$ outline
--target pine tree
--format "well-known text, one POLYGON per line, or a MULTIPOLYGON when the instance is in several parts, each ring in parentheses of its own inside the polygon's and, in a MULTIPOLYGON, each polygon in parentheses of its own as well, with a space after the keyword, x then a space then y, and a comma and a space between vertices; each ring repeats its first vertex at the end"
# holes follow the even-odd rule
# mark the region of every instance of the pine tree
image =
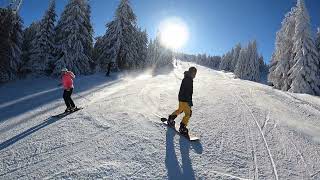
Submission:
POLYGON ((88 74, 92 72, 91 68, 93 63, 91 57, 93 50, 93 31, 90 20, 90 8, 87 0, 70 0, 63 12, 56 28, 56 42, 58 50, 57 53, 58 59, 55 64, 54 74, 59 74, 62 68, 66 67, 71 70, 76 74, 88 74))
POLYGON ((92 59, 93 49, 93 37, 94 31, 91 22, 90 17, 91 19, 91 6, 89 4, 89 0, 85 0, 85 14, 84 19, 85 17, 84 23, 84 27, 86 27, 87 31, 90 36, 90 38, 88 38, 86 43, 82 44, 84 45, 84 52, 87 56, 91 58, 90 64, 91 63, 93 63, 92 59))
POLYGON ((254 41, 249 43, 247 48, 242 48, 240 52, 238 63, 237 63, 235 71, 235 75, 239 78, 258 82, 260 79, 260 67, 259 58, 257 50, 257 45, 256 41, 254 41))
POLYGON ((198 54, 197 57, 197 62, 196 63, 200 65, 205 65, 205 63, 207 56, 206 54, 198 54))
POLYGON ((241 49, 241 45, 239 42, 235 47, 233 53, 233 55, 231 65, 231 69, 230 69, 233 73, 235 69, 238 61, 241 49))
POLYGON ((261 56, 259 56, 257 48, 257 43, 255 39, 251 44, 250 50, 251 50, 250 54, 249 71, 250 77, 249 79, 253 81, 259 82, 260 78, 260 60, 264 61, 263 60, 263 57, 261 60, 261 56))
POLYGON ((151 41, 150 42, 148 46, 147 65, 148 66, 153 68, 154 69, 163 68, 165 67, 171 69, 169 68, 173 68, 173 63, 172 65, 173 59, 173 52, 169 49, 165 47, 161 44, 159 36, 157 36, 155 40, 151 41))
POLYGON ((142 31, 140 30, 142 29, 138 29, 137 34, 137 42, 136 40, 137 45, 136 46, 138 54, 137 55, 136 63, 136 67, 140 68, 144 68, 146 66, 147 50, 148 38, 146 30, 142 31))
POLYGON ((297 10, 295 18, 296 23, 295 26, 295 32, 293 38, 294 42, 293 51, 294 56, 293 59, 294 66, 290 69, 289 73, 289 80, 292 82, 289 91, 297 93, 305 93, 313 95, 320 95, 320 61, 318 57, 318 53, 315 45, 312 38, 310 27, 310 19, 309 14, 306 8, 303 0, 298 0, 297 5, 297 10))
POLYGON ((259 67, 260 71, 259 69, 260 73, 264 73, 267 69, 266 70, 267 66, 264 61, 264 59, 262 55, 260 55, 259 58, 259 67))
POLYGON ((219 68, 221 61, 222 58, 219 56, 207 56, 206 54, 192 55, 181 53, 175 53, 175 56, 176 58, 184 61, 198 63, 198 64, 206 66, 213 69, 219 69, 219 68))
POLYGON ((221 61, 221 57, 219 56, 214 56, 212 57, 211 58, 211 68, 216 69, 218 69, 220 65, 221 61))
MULTIPOLYGON (((316 46, 318 50, 318 53, 320 53, 320 27, 318 27, 317 31, 316 42, 316 46)), ((320 57, 319 56, 319 58, 320 58, 320 57)))
POLYGON ((29 68, 27 68, 27 64, 30 60, 30 57, 32 53, 31 51, 34 47, 34 43, 36 38, 36 35, 38 31, 39 26, 39 22, 32 22, 30 26, 23 31, 23 35, 22 54, 22 64, 20 69, 20 73, 24 74, 29 73, 31 72, 29 68))
POLYGON ((243 47, 240 51, 239 57, 235 70, 234 74, 238 77, 246 76, 245 75, 244 70, 246 66, 248 57, 248 47, 243 47))
POLYGON ((148 44, 147 52, 146 65, 147 67, 151 67, 152 66, 153 58, 154 57, 153 54, 155 46, 153 42, 155 41, 151 40, 150 40, 148 44))
POLYGON ((55 48, 56 48, 54 40, 55 35, 55 31, 54 29, 56 19, 55 6, 55 1, 51 0, 49 7, 39 25, 39 27, 35 38, 33 42, 34 46, 31 51, 32 51, 32 54, 25 68, 26 69, 32 72, 40 74, 44 74, 42 73, 48 74, 52 73, 53 68, 54 56, 55 48))
POLYGON ((23 40, 22 31, 22 21, 18 14, 14 13, 11 9, 0 8, 0 82, 6 82, 12 80, 16 78, 21 65, 22 45, 23 40))
POLYGON ((95 39, 96 41, 94 45, 93 52, 93 61, 94 61, 96 65, 99 65, 96 67, 99 67, 105 70, 108 67, 102 67, 102 65, 99 60, 100 55, 102 54, 103 48, 103 43, 104 37, 102 36, 97 37, 95 39))
POLYGON ((234 49, 230 50, 232 51, 226 53, 226 54, 222 56, 222 59, 220 65, 220 70, 231 71, 232 67, 231 69, 232 64, 231 66, 233 59, 233 55, 234 49))
POLYGON ((103 45, 102 55, 101 53, 99 60, 102 64, 106 64, 110 62, 110 61, 115 63, 116 67, 122 70, 127 69, 136 68, 137 63, 135 62, 137 59, 136 39, 137 37, 136 20, 136 16, 131 8, 128 0, 121 0, 121 1, 116 11, 115 17, 111 22, 107 24, 107 30, 104 36, 103 45))
POLYGON ((281 29, 278 31, 276 37, 275 50, 272 57, 270 65, 268 80, 270 84, 272 84, 275 88, 280 89, 286 91, 290 88, 290 85, 288 72, 293 65, 291 61, 292 57, 293 40, 292 38, 294 34, 295 30, 295 18, 297 9, 296 8, 292 8, 290 12, 286 15, 284 20, 283 20, 281 29))

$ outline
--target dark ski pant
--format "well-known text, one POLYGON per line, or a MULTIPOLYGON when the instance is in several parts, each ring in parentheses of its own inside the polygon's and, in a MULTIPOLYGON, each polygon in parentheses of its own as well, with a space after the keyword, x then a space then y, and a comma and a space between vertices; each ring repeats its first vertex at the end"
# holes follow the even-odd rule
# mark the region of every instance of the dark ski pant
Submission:
POLYGON ((71 100, 72 91, 73 93, 73 88, 72 88, 68 90, 65 89, 63 93, 63 98, 67 107, 68 108, 75 107, 75 105, 72 99, 71 100))

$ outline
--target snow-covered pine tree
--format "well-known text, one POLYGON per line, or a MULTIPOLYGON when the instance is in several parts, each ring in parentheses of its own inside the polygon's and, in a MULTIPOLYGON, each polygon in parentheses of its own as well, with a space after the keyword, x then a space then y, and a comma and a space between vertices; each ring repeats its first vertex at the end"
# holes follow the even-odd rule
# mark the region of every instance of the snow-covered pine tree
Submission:
POLYGON ((89 4, 89 0, 84 0, 86 1, 85 6, 85 14, 84 19, 85 17, 84 26, 86 28, 90 37, 88 40, 88 42, 83 44, 84 46, 84 52, 87 56, 91 58, 92 61, 89 62, 91 63, 95 62, 92 60, 93 48, 93 37, 94 31, 93 27, 91 23, 91 6, 89 4))
POLYGON ((234 73, 236 76, 237 77, 242 78, 240 77, 245 76, 245 70, 247 65, 247 61, 249 57, 248 56, 248 47, 242 47, 240 51, 239 57, 238 60, 234 73))
POLYGON ((208 58, 207 54, 202 54, 202 59, 201 57, 202 61, 202 65, 204 66, 208 66, 209 62, 208 63, 208 58))
POLYGON ((219 56, 212 56, 204 54, 193 55, 182 53, 175 53, 175 58, 183 61, 190 62, 198 63, 198 64, 206 66, 213 69, 219 69, 219 68, 221 61, 221 57, 219 56))
POLYGON ((159 36, 157 36, 155 40, 151 41, 150 42, 148 46, 147 65, 152 68, 155 69, 166 67, 167 68, 173 68, 173 63, 172 65, 173 59, 173 52, 169 49, 165 47, 161 44, 159 36))
POLYGON ((216 69, 218 69, 220 65, 221 61, 221 57, 219 56, 212 56, 211 59, 211 68, 216 69))
POLYGON ((202 65, 208 67, 210 67, 211 62, 210 61, 210 56, 206 54, 203 54, 203 58, 202 56, 203 60, 203 61, 202 65))
POLYGON ((248 80, 254 81, 258 82, 260 79, 260 67, 259 58, 257 50, 257 45, 256 41, 249 42, 249 43, 247 48, 243 48, 241 49, 239 59, 236 67, 235 74, 238 78, 248 80))
POLYGON ((206 59, 206 66, 210 68, 213 68, 212 62, 213 64, 212 59, 212 58, 209 54, 206 59))
POLYGON ((232 49, 232 50, 228 52, 224 55, 223 54, 222 59, 220 65, 220 70, 231 71, 232 67, 231 69, 231 64, 233 60, 233 55, 234 49, 232 49))
POLYGON ((100 36, 95 38, 95 42, 93 50, 93 56, 92 56, 94 63, 99 66, 97 67, 102 69, 100 70, 104 70, 108 67, 102 67, 102 65, 99 60, 100 55, 102 54, 103 48, 103 43, 104 37, 102 36, 100 36))
POLYGON ((143 31, 139 28, 137 32, 136 44, 137 52, 137 56, 135 62, 135 66, 138 68, 144 68, 146 66, 147 50, 148 38, 146 30, 143 31))
POLYGON ((196 62, 198 65, 200 63, 201 55, 202 54, 197 54, 196 59, 195 63, 196 62))
POLYGON ((38 74, 47 74, 47 75, 51 74, 54 67, 54 56, 55 48, 56 48, 54 39, 55 35, 55 29, 54 29, 56 19, 55 6, 55 0, 51 0, 49 7, 39 25, 38 32, 37 30, 36 36, 33 42, 32 55, 31 53, 30 59, 24 68, 25 69, 30 72, 32 72, 38 74))
POLYGON ((206 66, 207 55, 205 54, 198 54, 197 57, 197 64, 201 65, 206 66))
POLYGON ((318 57, 318 53, 312 37, 310 27, 311 27, 309 14, 305 6, 304 0, 298 0, 297 5, 297 10, 295 18, 296 23, 295 26, 295 32, 293 38, 294 42, 293 51, 294 56, 293 58, 294 66, 290 69, 289 73, 289 79, 291 83, 292 81, 289 91, 297 93, 305 93, 313 95, 320 95, 320 61, 318 57))
POLYGON ((103 45, 103 50, 100 56, 99 60, 102 64, 106 64, 110 62, 115 62, 116 68, 123 70, 128 69, 135 68, 136 64, 136 60, 138 56, 136 46, 137 31, 136 26, 136 16, 133 11, 129 4, 129 0, 121 0, 121 1, 116 11, 115 16, 113 20, 107 24, 107 30, 104 36, 103 45))
POLYGON ((260 55, 259 58, 259 64, 260 78, 260 82, 265 83, 263 84, 267 84, 268 83, 268 79, 267 81, 269 67, 268 66, 264 61, 264 59, 262 55, 260 55))
POLYGON ((320 27, 317 28, 316 42, 316 46, 318 50, 318 53, 320 53, 320 27))
POLYGON ((59 74, 62 68, 66 67, 71 70, 76 74, 88 74, 92 72, 91 68, 93 62, 91 56, 93 47, 93 33, 91 24, 90 19, 90 12, 89 5, 87 0, 71 0, 66 6, 57 25, 56 30, 56 44, 58 49, 57 54, 58 59, 55 64, 54 74, 59 74))
POLYGON ((290 88, 290 83, 288 77, 288 72, 293 65, 291 62, 293 57, 292 56, 293 40, 292 38, 294 34, 295 30, 295 18, 297 9, 296 8, 292 8, 290 12, 286 14, 285 19, 283 20, 281 29, 277 32, 276 36, 275 49, 271 60, 268 78, 269 83, 273 85, 275 88, 280 89, 286 91, 290 88))
POLYGON ((0 8, 0 82, 6 82, 15 79, 21 65, 22 45, 23 40, 22 31, 22 21, 20 17, 17 13, 13 13, 11 9, 0 8))
POLYGON ((226 57, 226 54, 223 54, 221 58, 221 61, 219 66, 219 70, 223 70, 226 69, 226 64, 227 64, 225 59, 226 59, 225 55, 226 57))
POLYGON ((155 67, 160 68, 161 68, 165 67, 171 69, 173 68, 173 54, 172 50, 161 45, 160 46, 160 56, 157 62, 157 66, 155 67))
POLYGON ((201 60, 201 54, 197 54, 196 59, 196 63, 199 64, 201 60))
POLYGON ((154 52, 156 51, 155 47, 156 48, 154 41, 155 40, 150 39, 149 44, 148 42, 147 55, 146 66, 148 67, 152 67, 155 61, 154 59, 155 57, 154 52))
POLYGON ((36 37, 36 34, 38 30, 39 26, 39 22, 33 22, 33 23, 23 31, 23 36, 22 53, 22 64, 20 69, 20 73, 24 74, 29 73, 27 69, 25 68, 30 59, 31 54, 32 54, 31 50, 33 49, 34 43, 33 43, 36 37))
POLYGON ((260 55, 259 58, 259 67, 260 71, 259 69, 260 73, 263 73, 268 70, 266 69, 267 67, 266 62, 265 64, 264 59, 262 55, 260 55))
MULTIPOLYGON (((249 63, 249 70, 248 68, 249 74, 249 80, 259 82, 260 78, 260 59, 257 48, 257 43, 255 39, 252 43, 251 41, 251 45, 249 49, 250 54, 249 63)), ((250 43, 249 44, 250 46, 250 43)))
POLYGON ((234 48, 232 61, 231 63, 231 67, 230 65, 231 69, 230 69, 233 73, 235 69, 237 64, 241 49, 241 45, 239 42, 234 48))

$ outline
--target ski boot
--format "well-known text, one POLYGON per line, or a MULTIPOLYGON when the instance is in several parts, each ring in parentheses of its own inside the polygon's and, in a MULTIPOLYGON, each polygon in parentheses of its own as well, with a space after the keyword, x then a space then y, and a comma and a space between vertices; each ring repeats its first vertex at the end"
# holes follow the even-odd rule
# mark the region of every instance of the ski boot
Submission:
POLYGON ((189 136, 188 131, 187 127, 186 129, 186 124, 185 126, 181 121, 179 131, 182 135, 189 136))
POLYGON ((65 111, 65 113, 70 113, 71 111, 71 107, 67 107, 65 111))
POLYGON ((73 112, 77 110, 78 109, 76 105, 75 107, 71 107, 70 112, 73 112))
POLYGON ((168 118, 168 125, 172 127, 175 127, 175 123, 174 119, 178 116, 176 115, 170 115, 168 118))

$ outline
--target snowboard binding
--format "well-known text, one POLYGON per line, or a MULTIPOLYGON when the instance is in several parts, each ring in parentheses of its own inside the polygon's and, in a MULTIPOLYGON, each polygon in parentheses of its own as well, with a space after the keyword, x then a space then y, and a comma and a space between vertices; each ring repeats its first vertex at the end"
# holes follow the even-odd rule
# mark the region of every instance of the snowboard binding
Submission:
POLYGON ((181 122, 180 125, 179 131, 182 135, 189 136, 188 131, 188 130, 185 125, 181 122))
POLYGON ((174 115, 169 115, 168 120, 167 121, 169 126, 174 127, 175 127, 175 123, 174 119, 178 116, 174 115))

